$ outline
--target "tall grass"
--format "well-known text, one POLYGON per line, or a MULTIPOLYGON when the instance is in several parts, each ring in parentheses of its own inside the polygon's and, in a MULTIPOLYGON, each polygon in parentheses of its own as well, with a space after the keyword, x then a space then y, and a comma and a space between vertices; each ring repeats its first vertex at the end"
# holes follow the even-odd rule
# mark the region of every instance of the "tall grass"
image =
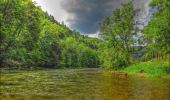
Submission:
POLYGON ((155 59, 150 61, 137 63, 123 69, 120 71, 126 72, 130 74, 143 73, 145 73, 149 75, 161 75, 170 74, 170 64, 169 60, 164 59, 163 61, 163 59, 161 60, 155 59))

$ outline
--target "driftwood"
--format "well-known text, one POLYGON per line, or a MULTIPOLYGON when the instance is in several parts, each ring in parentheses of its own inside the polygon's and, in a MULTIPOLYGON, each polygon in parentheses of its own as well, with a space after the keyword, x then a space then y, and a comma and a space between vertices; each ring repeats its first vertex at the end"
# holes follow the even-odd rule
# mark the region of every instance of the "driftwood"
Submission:
POLYGON ((129 75, 127 73, 123 72, 114 71, 113 73, 115 76, 122 77, 127 77, 129 75))
POLYGON ((145 73, 146 73, 142 68, 139 72, 139 76, 141 77, 145 77, 145 73))

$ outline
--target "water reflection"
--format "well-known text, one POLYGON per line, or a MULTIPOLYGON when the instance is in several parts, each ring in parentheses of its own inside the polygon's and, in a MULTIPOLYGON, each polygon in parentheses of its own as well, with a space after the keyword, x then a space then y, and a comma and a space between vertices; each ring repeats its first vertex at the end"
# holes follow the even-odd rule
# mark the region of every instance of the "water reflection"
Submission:
POLYGON ((92 100, 169 100, 170 88, 169 79, 149 79, 129 76, 124 78, 122 76, 122 78, 115 76, 110 73, 106 74, 98 72, 101 70, 95 69, 88 69, 80 70, 75 69, 75 70, 71 69, 73 70, 58 70, 40 71, 26 72, 20 71, 16 73, 12 73, 4 74, 1 75, 0 90, 0 100, 36 100, 92 100))

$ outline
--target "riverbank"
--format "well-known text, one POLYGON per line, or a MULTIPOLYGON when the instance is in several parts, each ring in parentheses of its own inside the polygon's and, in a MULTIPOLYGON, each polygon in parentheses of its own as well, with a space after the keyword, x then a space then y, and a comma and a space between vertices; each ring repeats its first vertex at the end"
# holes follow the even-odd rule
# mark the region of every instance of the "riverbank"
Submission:
POLYGON ((159 77, 164 76, 168 76, 166 75, 170 76, 170 62, 167 60, 161 60, 155 59, 150 61, 144 62, 142 62, 131 65, 125 68, 118 70, 121 72, 122 72, 133 75, 138 75, 142 77, 146 77, 150 76, 148 77, 152 76, 150 77, 154 76, 159 77))
MULTIPOLYGON (((166 76, 170 77, 170 62, 167 60, 165 60, 155 59, 150 61, 144 62, 139 62, 137 63, 124 68, 116 70, 111 69, 107 69, 97 68, 98 69, 102 69, 98 72, 104 73, 106 72, 108 74, 112 74, 120 76, 125 76, 125 77, 130 75, 134 76, 147 77, 162 77, 166 76)), ((38 71, 43 70, 41 71, 57 70, 54 68, 48 68, 38 67, 24 68, 26 67, 17 68, 13 67, 15 68, 0 68, 1 73, 4 73, 12 71, 14 71, 12 72, 20 70, 23 71, 38 71)), ((78 69, 85 69, 83 68, 70 68, 75 70, 78 69)), ((95 68, 85 68, 88 69, 97 69, 95 68)), ((66 68, 62 68, 60 70, 64 69, 66 68)), ((65 69, 70 69, 68 68, 67 68, 65 69)))

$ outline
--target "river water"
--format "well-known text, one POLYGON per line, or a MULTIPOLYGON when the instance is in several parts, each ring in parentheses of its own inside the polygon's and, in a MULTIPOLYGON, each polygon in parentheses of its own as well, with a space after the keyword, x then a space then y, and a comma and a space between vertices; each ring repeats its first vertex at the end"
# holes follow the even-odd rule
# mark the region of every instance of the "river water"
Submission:
POLYGON ((22 71, 18 71, 14 70, 3 72, 1 72, 0 81, 0 100, 170 100, 170 80, 167 78, 144 78, 136 76, 119 77, 114 75, 109 71, 104 71, 100 69, 63 69, 61 70, 56 70, 22 71))

